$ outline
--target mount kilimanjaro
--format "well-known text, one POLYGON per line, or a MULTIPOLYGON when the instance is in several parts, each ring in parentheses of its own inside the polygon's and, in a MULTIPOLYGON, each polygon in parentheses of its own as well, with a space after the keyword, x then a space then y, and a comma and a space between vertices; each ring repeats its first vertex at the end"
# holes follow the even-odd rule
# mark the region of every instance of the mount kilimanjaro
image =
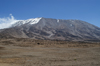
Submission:
POLYGON ((39 39, 55 40, 67 40, 74 41, 72 40, 76 41, 91 40, 100 40, 100 28, 88 23, 84 21, 78 20, 65 20, 59 19, 43 18, 34 18, 32 19, 24 20, 20 20, 15 23, 11 25, 11 27, 5 29, 1 29, 0 32, 0 38, 24 38, 39 39))

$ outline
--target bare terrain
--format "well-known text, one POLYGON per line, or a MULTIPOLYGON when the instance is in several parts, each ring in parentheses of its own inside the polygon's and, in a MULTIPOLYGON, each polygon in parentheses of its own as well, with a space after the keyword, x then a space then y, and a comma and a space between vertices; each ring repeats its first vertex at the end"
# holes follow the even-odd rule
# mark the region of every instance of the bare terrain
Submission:
POLYGON ((100 66, 100 43, 86 42, 77 42, 73 41, 75 42, 65 41, 58 41, 42 40, 25 39, 0 39, 0 66, 100 66))

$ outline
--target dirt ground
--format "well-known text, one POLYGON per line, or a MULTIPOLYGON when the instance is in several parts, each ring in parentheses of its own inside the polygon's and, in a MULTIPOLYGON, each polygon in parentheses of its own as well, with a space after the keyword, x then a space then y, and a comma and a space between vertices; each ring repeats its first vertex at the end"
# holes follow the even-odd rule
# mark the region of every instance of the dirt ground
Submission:
POLYGON ((61 41, 57 41, 41 40, 24 39, 4 39, 0 40, 0 66, 100 66, 100 43, 95 43, 79 42, 75 42, 61 41))

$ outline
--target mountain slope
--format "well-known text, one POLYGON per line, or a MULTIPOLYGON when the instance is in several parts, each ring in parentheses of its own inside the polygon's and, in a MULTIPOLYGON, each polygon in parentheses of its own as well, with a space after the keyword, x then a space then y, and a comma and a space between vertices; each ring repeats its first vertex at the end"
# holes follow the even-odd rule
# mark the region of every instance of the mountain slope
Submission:
POLYGON ((43 18, 37 18, 33 19, 23 20, 17 22, 14 24, 9 28, 5 29, 0 32, 0 34, 5 34, 6 32, 8 36, 9 35, 13 37, 21 38, 25 38, 40 39, 47 39, 54 40, 52 39, 59 40, 74 40, 78 41, 83 40, 100 40, 100 28, 97 27, 93 25, 83 21, 79 20, 65 20, 59 19, 43 18))

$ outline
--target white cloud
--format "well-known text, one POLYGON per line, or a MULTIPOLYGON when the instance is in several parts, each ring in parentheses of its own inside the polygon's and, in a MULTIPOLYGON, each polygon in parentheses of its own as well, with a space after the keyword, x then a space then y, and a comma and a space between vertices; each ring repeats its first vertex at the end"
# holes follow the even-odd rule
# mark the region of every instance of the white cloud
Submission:
POLYGON ((9 17, 0 18, 0 29, 7 28, 9 27, 13 24, 19 20, 16 20, 12 14, 11 13, 9 17))

